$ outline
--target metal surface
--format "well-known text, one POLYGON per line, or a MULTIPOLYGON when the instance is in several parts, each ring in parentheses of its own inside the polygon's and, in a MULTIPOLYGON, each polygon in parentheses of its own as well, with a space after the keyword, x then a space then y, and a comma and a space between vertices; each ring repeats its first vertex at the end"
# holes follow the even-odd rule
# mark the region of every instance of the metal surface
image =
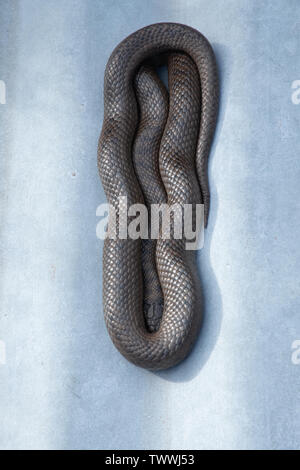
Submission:
MULTIPOLYGON (((99 142, 98 159, 100 175, 109 203, 121 219, 119 206, 121 197, 126 197, 128 206, 145 203, 144 194, 150 191, 154 204, 158 204, 160 197, 156 199, 157 186, 166 192, 167 205, 178 204, 183 208, 185 204, 195 205, 204 202, 204 213, 208 216, 209 192, 207 181, 207 160, 215 128, 218 108, 218 81, 214 54, 208 41, 197 31, 184 25, 171 23, 160 23, 148 26, 136 32, 124 40, 113 52, 106 66, 104 92, 104 121, 99 142), (161 87, 157 91, 158 82, 144 69, 136 83, 140 108, 139 117, 133 82, 134 75, 144 61, 162 53, 168 53, 169 91, 169 111, 160 112, 163 104, 161 87), (157 130, 156 140, 160 143, 158 154, 146 152, 150 147, 149 142, 142 144, 145 150, 141 151, 141 143, 133 144, 136 131, 140 140, 142 131, 147 136, 148 129, 157 130), (154 164, 152 179, 142 180, 151 158, 154 164), (157 129, 157 114, 163 116, 169 114, 165 127, 160 122, 157 129), (173 51, 182 51, 188 55, 171 53, 173 51), (149 106, 147 122, 144 117, 149 106)), ((156 245, 150 250, 145 250, 140 239, 120 239, 118 234, 116 239, 106 237, 103 258, 104 283, 103 290, 105 319, 109 333, 115 345, 124 356, 136 365, 152 370, 166 369, 183 360, 189 352, 197 336, 202 320, 202 295, 196 280, 195 261, 185 246, 186 239, 169 239, 159 238, 156 245), (155 325, 156 332, 150 332, 145 321, 149 308, 155 311, 164 304, 160 326, 155 325), (157 290, 157 277, 164 295, 153 295, 157 290), (148 290, 147 295, 143 296, 145 284, 148 290)))
POLYGON ((300 366, 292 362, 292 344, 300 335, 300 225, 299 221, 300 179, 299 141, 300 107, 292 102, 292 83, 300 78, 299 0, 121 0, 36 0, 2 1, 0 19, 0 79, 6 82, 6 105, 0 104, 1 127, 0 190, 1 215, 0 238, 0 339, 6 346, 6 364, 0 363, 0 444, 1 448, 220 449, 297 449, 300 441, 300 366), (134 366, 124 359, 112 345, 105 327, 100 291, 102 279, 102 242, 96 239, 96 207, 106 199, 97 174, 96 154, 103 109, 101 90, 105 67, 111 51, 127 35, 148 24, 170 20, 187 24, 202 32, 210 41, 215 51, 220 72, 221 102, 216 138, 209 161, 211 209, 204 247, 198 258, 205 299, 204 323, 195 347, 183 365, 154 374, 134 366))

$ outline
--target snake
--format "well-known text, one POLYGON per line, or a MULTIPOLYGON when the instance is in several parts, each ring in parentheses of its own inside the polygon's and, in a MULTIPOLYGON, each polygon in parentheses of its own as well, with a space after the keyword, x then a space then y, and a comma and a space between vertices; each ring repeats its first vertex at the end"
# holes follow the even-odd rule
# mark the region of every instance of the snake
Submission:
MULTIPOLYGON (((216 127, 219 99, 219 85, 216 58, 212 47, 204 35, 194 28, 179 23, 157 23, 142 28, 125 38, 112 52, 106 66, 104 78, 104 106, 103 123, 98 145, 98 169, 109 207, 115 211, 117 224, 120 224, 120 200, 126 200, 128 206, 142 204, 149 209, 154 204, 204 205, 204 220, 207 227, 210 202, 208 175, 208 159, 216 127), (168 81, 166 86, 159 71, 162 66, 167 67, 168 81)), ((165 238, 160 235, 155 239, 110 237, 106 235, 103 248, 103 303, 105 324, 114 345, 125 358, 135 365, 153 371, 167 369, 181 362, 190 352, 196 340, 203 321, 203 293, 199 283, 194 251, 186 250, 185 239, 165 238)), ((110 210, 108 225, 112 221, 110 210)))

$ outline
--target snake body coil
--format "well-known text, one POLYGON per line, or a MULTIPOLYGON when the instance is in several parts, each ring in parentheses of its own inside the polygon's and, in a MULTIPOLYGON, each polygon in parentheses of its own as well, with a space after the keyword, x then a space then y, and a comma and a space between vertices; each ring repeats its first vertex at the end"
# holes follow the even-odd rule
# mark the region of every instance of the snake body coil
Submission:
MULTIPOLYGON (((206 38, 197 31, 184 25, 169 23, 159 23, 144 28, 131 35, 118 45, 112 54, 106 67, 104 89, 104 120, 98 148, 98 162, 100 175, 108 201, 118 214, 120 197, 126 195, 128 206, 139 203, 149 207, 153 204, 168 203, 191 204, 204 203, 205 224, 207 222, 209 203, 209 192, 207 176, 207 160, 215 128, 218 106, 218 82, 214 53, 206 38), (165 89, 151 64, 152 57, 167 57, 169 92, 165 89)), ((187 355, 196 338, 202 319, 202 301, 192 252, 185 250, 185 239, 161 239, 156 240, 106 238, 104 243, 103 266, 103 294, 105 319, 108 330, 114 344, 123 355, 134 364, 152 370, 165 369, 178 363, 187 355)))

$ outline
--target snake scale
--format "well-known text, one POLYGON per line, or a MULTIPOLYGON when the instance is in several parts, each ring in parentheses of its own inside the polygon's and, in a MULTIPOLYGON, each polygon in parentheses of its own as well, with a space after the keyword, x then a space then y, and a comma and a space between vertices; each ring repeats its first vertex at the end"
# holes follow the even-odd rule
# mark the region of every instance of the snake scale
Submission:
MULTIPOLYGON (((209 207, 209 191, 207 173, 207 161, 216 125, 219 93, 216 63, 213 50, 206 38, 196 30, 185 25, 173 23, 159 23, 145 27, 130 35, 113 50, 106 67, 104 85, 104 119, 98 147, 98 162, 99 172, 108 202, 118 213, 120 196, 126 196, 128 206, 139 203, 149 207, 154 203, 204 204, 205 226, 207 222, 209 207), (166 62, 168 69, 168 91, 157 75, 157 64, 166 62)), ((112 341, 119 351, 130 361, 136 365, 151 370, 166 369, 180 362, 189 352, 197 336, 202 320, 202 294, 196 283, 195 254, 185 249, 185 240, 159 237, 158 240, 125 239, 105 237, 103 259, 103 296, 105 321, 112 341)))

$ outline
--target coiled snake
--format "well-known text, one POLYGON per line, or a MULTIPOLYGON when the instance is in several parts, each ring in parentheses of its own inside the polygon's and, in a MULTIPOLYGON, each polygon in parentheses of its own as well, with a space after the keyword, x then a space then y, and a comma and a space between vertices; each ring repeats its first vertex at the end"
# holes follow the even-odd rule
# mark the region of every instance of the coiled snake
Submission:
MULTIPOLYGON (((128 206, 138 203, 149 205, 163 202, 185 204, 204 203, 205 225, 207 221, 209 206, 209 192, 207 174, 207 161, 216 123, 218 107, 218 80, 214 53, 207 39, 196 30, 184 25, 172 23, 158 23, 139 30, 128 37, 117 46, 111 55, 106 67, 104 85, 104 120, 98 148, 98 163, 101 180, 109 203, 118 213, 120 196, 127 197, 128 206), (154 66, 157 57, 166 61, 168 66, 168 92, 157 75, 154 66)), ((104 244, 103 265, 103 297, 105 321, 113 343, 128 360, 137 365, 152 370, 165 369, 178 363, 187 355, 196 338, 202 319, 202 296, 196 281, 197 276, 192 252, 185 250, 185 239, 165 239, 151 240, 110 238, 106 237, 104 244)))

